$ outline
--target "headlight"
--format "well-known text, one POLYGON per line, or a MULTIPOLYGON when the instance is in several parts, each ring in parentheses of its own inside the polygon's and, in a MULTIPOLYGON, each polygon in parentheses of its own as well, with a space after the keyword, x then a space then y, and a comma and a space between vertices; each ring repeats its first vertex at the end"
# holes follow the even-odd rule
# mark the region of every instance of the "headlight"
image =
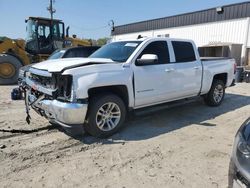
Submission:
POLYGON ((19 78, 24 78, 25 76, 25 71, 21 69, 19 69, 19 78))
POLYGON ((239 164, 245 167, 250 165, 250 119, 249 119, 243 123, 236 135, 235 140, 233 152, 233 158, 239 162, 239 164))
POLYGON ((32 65, 33 64, 29 64, 29 65, 24 66, 19 69, 19 78, 23 79, 23 78, 27 76, 27 73, 32 65))
POLYGON ((73 81, 72 75, 58 75, 57 80, 58 96, 60 98, 64 100, 70 101, 72 99, 73 101, 72 96, 72 79, 73 81))
POLYGON ((240 139, 239 138, 239 143, 237 144, 237 148, 240 153, 241 153, 243 157, 248 158, 250 158, 250 146, 246 141, 243 137, 242 139, 242 135, 239 135, 240 139))
POLYGON ((250 177, 250 128, 250 117, 248 120, 244 122, 238 131, 236 135, 234 144, 233 148, 232 159, 231 161, 232 163, 230 167, 229 176, 236 178, 242 183, 247 185, 243 187, 249 187, 250 177))

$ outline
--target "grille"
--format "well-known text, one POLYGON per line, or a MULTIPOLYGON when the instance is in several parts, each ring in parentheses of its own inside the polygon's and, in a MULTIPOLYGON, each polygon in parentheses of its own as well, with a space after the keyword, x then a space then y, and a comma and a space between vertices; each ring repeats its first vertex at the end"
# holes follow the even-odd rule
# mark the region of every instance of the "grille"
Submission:
POLYGON ((250 184, 247 179, 243 176, 242 176, 240 172, 237 172, 236 175, 237 179, 239 180, 248 187, 250 186, 250 184))
POLYGON ((55 79, 54 81, 53 77, 47 77, 39 75, 38 75, 31 73, 29 77, 31 80, 46 88, 51 89, 55 89, 55 79))

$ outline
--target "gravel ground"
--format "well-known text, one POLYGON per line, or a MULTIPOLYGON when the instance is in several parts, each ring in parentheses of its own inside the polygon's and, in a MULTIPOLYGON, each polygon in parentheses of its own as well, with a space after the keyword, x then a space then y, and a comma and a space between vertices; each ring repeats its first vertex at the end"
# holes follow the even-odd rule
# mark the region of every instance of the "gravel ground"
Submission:
POLYGON ((227 94, 223 103, 220 107, 214 108, 205 106, 201 99, 184 105, 133 118, 127 121, 125 128, 115 135, 108 139, 97 139, 90 136, 72 137, 63 132, 60 128, 51 125, 44 119, 32 112, 31 125, 25 123, 24 101, 10 101, 10 92, 13 86, 0 86, 0 187, 103 187, 107 188, 132 187, 188 187, 210 187, 227 187, 227 176, 229 162, 234 136, 241 123, 250 115, 250 84, 243 83, 227 89, 227 94))

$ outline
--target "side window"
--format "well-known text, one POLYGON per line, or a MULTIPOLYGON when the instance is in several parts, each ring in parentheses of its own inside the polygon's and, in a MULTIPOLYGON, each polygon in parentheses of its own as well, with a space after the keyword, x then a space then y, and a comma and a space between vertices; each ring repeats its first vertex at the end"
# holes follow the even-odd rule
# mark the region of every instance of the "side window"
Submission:
POLYGON ((59 34, 61 39, 65 38, 64 37, 64 27, 63 23, 59 23, 59 34))
POLYGON ((52 29, 53 29, 52 33, 53 31, 53 37, 54 39, 58 39, 59 38, 58 33, 58 24, 54 24, 52 29))
POLYGON ((177 41, 173 41, 172 43, 175 55, 176 61, 178 63, 184 62, 188 62, 195 61, 196 59, 194 49, 192 43, 188 42, 177 41))
POLYGON ((49 26, 45 25, 39 25, 38 28, 38 38, 44 38, 44 39, 48 38, 50 34, 50 30, 49 26))
POLYGON ((142 52, 138 58, 140 59, 143 56, 141 55, 148 54, 154 54, 158 56, 158 64, 165 64, 170 62, 169 55, 169 53, 167 43, 166 41, 156 41, 151 43, 142 51, 142 52))
POLYGON ((52 28, 53 36, 55 40, 62 40, 64 37, 63 25, 64 24, 60 23, 55 22, 52 28))

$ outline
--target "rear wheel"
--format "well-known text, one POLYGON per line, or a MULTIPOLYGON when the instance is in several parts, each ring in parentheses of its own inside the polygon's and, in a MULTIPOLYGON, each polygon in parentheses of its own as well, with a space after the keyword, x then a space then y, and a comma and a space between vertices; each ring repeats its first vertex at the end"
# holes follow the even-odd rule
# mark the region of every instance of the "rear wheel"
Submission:
POLYGON ((204 96, 204 100, 207 105, 212 106, 219 106, 222 102, 224 98, 225 92, 225 85, 223 81, 219 80, 214 80, 211 87, 210 91, 204 96))
POLYGON ((91 98, 90 97, 89 110, 87 116, 87 122, 85 126, 85 128, 86 132, 87 132, 93 136, 103 138, 110 136, 119 130, 122 126, 124 122, 126 115, 126 110, 125 105, 122 99, 119 97, 113 94, 106 94, 104 95, 98 95, 91 98))
POLYGON ((0 57, 0 85, 14 84, 17 83, 18 76, 19 72, 19 70, 22 66, 22 64, 19 59, 11 55, 5 54, 1 54, 0 57))

